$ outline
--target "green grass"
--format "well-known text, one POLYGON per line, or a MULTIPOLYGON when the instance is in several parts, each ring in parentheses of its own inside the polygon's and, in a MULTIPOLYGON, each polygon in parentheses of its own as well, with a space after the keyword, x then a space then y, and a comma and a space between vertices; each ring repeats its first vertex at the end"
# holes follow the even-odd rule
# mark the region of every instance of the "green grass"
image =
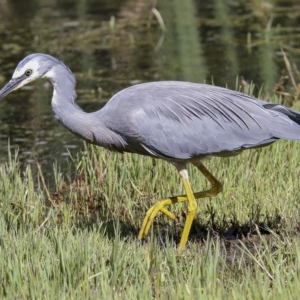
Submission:
MULTIPOLYGON (((8 164, 0 166, 0 299, 7 299, 298 299, 300 295, 300 265, 299 212, 300 196, 299 187, 300 165, 298 159, 300 146, 298 142, 280 141, 267 148, 247 151, 236 157, 223 159, 215 158, 203 162, 208 169, 224 183, 224 191, 216 197, 199 201, 198 211, 186 250, 179 253, 176 248, 185 218, 185 205, 174 205, 171 209, 178 217, 174 222, 159 214, 150 233, 141 243, 136 237, 144 215, 157 198, 183 193, 182 184, 174 168, 165 162, 130 154, 120 155, 92 146, 86 146, 86 150, 73 160, 76 171, 76 177, 69 181, 56 170, 57 192, 51 194, 56 205, 52 205, 48 200, 45 187, 33 177, 29 168, 21 172, 16 158, 9 157, 8 164)), ((190 167, 190 180, 195 191, 207 188, 207 182, 197 170, 190 167)))

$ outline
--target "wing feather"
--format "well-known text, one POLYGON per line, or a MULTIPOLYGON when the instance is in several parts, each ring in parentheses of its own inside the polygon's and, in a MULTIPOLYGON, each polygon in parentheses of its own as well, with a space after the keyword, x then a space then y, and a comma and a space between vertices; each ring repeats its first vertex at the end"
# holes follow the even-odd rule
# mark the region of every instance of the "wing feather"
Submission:
POLYGON ((128 144, 128 151, 141 153, 145 151, 150 155, 173 159, 188 159, 210 155, 229 153, 233 154, 247 148, 258 147, 274 142, 279 138, 294 139, 300 139, 300 114, 292 110, 251 97, 241 93, 210 85, 171 81, 173 82, 159 82, 136 85, 120 92, 113 97, 102 111, 106 113, 106 124, 115 132, 121 135, 128 144), (118 112, 116 116, 116 122, 111 122, 111 111, 118 112))

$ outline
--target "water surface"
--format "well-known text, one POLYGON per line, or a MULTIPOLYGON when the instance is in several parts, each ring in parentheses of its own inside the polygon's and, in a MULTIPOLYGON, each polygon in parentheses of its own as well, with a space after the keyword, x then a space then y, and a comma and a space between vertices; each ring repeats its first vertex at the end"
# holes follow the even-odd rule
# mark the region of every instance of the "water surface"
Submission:
MULTIPOLYGON (((0 0, 0 86, 4 85, 10 78, 17 63, 25 56, 34 52, 42 52, 50 54, 64 61, 76 75, 77 81, 78 104, 85 110, 92 111, 101 108, 111 96, 121 89, 140 82, 169 79, 212 83, 235 88, 238 76, 242 76, 249 82, 253 82, 259 87, 264 86, 266 91, 271 91, 285 68, 280 48, 285 49, 289 58, 295 65, 300 66, 300 8, 296 1, 235 1, 183 1, 179 0, 159 1, 157 6, 153 5, 160 13, 164 21, 166 33, 151 12, 151 2, 127 0, 71 1, 67 0, 53 1, 39 0, 23 1, 19 0, 9 1, 0 0)), ((82 141, 56 122, 51 112, 50 101, 53 87, 46 81, 38 81, 27 87, 4 98, 0 104, 0 162, 7 161, 8 141, 12 150, 17 149, 22 164, 41 162, 45 173, 52 173, 52 166, 56 159, 63 170, 68 156, 79 152, 83 145, 82 141)), ((287 80, 287 89, 291 89, 291 84, 287 80)))

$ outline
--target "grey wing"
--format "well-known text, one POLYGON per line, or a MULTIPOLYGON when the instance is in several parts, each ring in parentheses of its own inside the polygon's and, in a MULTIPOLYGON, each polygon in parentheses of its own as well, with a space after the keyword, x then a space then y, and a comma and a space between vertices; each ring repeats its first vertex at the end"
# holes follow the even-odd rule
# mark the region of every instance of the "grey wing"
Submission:
POLYGON ((150 155, 173 159, 188 159, 205 156, 240 151, 248 148, 257 147, 274 142, 279 138, 294 139, 300 139, 300 126, 287 115, 293 115, 296 120, 300 121, 300 114, 281 106, 258 100, 241 93, 208 85, 177 82, 159 82, 136 86, 127 90, 126 97, 132 92, 129 111, 125 114, 130 125, 125 134, 135 146, 142 146, 150 155), (140 98, 136 99, 137 94, 140 98))

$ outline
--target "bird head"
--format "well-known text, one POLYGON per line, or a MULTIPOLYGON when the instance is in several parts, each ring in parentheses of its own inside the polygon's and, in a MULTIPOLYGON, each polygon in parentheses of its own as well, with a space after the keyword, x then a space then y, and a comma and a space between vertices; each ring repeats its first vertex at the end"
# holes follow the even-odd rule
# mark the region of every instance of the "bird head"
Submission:
POLYGON ((18 89, 27 84, 39 78, 43 77, 50 78, 49 73, 54 65, 60 62, 51 56, 44 54, 37 53, 29 55, 22 60, 18 65, 15 70, 11 79, 0 91, 0 99, 2 98, 11 92, 18 89))

